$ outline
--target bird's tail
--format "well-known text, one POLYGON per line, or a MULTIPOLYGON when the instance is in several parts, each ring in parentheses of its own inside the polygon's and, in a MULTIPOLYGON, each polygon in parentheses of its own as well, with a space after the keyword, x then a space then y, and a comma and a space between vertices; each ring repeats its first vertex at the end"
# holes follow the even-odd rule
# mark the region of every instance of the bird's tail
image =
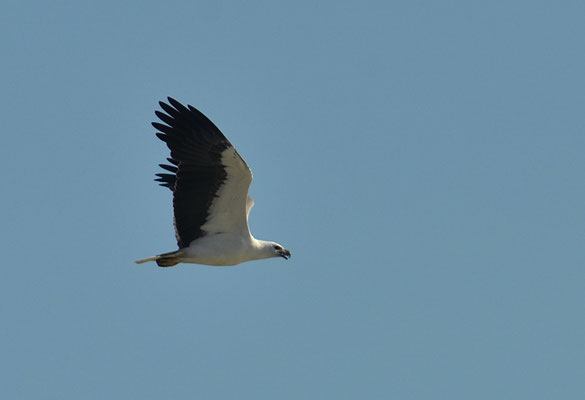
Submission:
POLYGON ((180 250, 166 253, 135 261, 136 264, 140 264, 151 261, 156 261, 157 265, 161 267, 168 267, 173 266, 181 262, 180 257, 181 253, 180 250))

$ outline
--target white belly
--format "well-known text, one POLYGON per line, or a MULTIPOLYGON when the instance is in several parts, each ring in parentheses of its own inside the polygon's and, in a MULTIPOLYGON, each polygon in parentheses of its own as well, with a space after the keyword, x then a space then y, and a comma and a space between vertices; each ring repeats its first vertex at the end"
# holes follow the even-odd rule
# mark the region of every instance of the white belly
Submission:
POLYGON ((197 239, 191 243, 189 247, 182 249, 181 261, 187 263, 192 263, 216 266, 226 266, 235 265, 250 259, 246 257, 251 247, 251 238, 245 238, 239 235, 229 234, 215 234, 217 235, 207 236, 197 239))

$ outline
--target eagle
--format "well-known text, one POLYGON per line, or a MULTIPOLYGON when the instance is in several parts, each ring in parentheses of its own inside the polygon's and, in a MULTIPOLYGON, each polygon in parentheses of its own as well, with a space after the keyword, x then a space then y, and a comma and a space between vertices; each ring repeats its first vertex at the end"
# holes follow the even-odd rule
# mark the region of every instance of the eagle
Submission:
POLYGON ((275 257, 290 258, 292 253, 277 242, 255 239, 249 230, 248 219, 255 201, 247 194, 253 178, 251 169, 229 141, 211 120, 191 105, 186 106, 168 96, 168 103, 158 102, 163 111, 154 111, 161 122, 151 123, 157 131, 156 136, 166 144, 170 151, 169 164, 158 164, 166 172, 156 174, 159 184, 170 189, 173 194, 174 226, 178 249, 136 261, 137 265, 153 260, 161 267, 170 267, 182 262, 215 266, 229 266, 248 261, 275 257))

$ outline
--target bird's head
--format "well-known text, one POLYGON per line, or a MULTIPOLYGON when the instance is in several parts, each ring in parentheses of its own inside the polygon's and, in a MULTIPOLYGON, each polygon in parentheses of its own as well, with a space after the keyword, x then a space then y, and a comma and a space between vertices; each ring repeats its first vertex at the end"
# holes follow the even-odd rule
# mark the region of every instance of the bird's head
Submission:
POLYGON ((270 242, 270 248, 273 254, 272 257, 281 257, 288 260, 291 256, 291 252, 279 244, 274 242, 270 242))

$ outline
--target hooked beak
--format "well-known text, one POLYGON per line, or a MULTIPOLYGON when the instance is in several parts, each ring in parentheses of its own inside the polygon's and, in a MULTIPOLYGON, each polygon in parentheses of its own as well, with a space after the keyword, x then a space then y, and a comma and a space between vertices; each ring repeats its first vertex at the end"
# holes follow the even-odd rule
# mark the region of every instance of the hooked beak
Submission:
POLYGON ((291 252, 289 250, 285 249, 282 250, 278 252, 278 254, 281 257, 287 260, 291 257, 291 252))

